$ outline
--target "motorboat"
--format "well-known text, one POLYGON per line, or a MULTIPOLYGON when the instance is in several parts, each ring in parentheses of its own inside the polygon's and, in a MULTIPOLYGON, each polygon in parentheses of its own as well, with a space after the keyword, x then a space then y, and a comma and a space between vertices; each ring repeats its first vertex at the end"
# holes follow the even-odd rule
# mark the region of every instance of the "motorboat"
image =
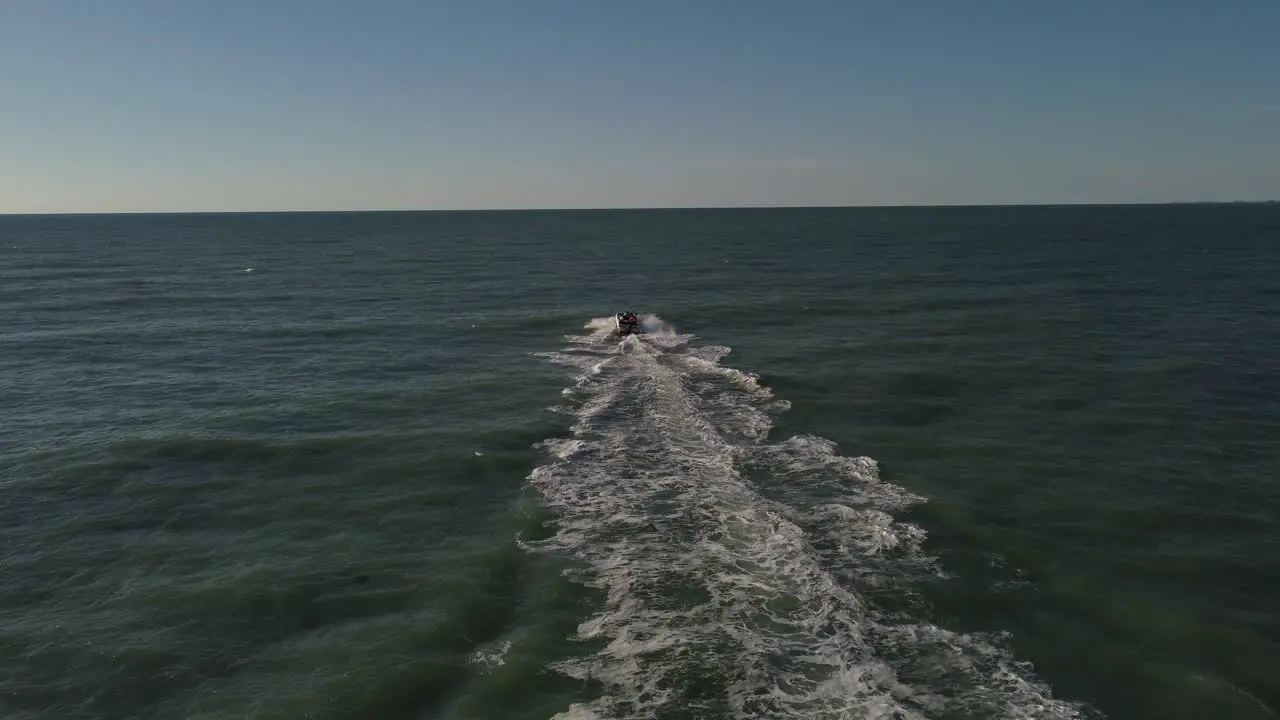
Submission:
POLYGON ((615 323, 615 333, 621 337, 624 337, 641 332, 639 320, 636 313, 627 311, 616 313, 613 318, 615 323))

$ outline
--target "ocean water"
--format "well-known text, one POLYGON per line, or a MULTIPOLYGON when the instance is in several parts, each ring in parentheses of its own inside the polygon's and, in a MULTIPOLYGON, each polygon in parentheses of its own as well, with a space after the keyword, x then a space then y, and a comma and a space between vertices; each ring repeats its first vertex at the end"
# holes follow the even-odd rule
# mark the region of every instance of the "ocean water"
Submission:
POLYGON ((416 718, 1274 718, 1280 710, 1280 205, 1121 207, 0 217, 0 716, 10 719, 416 718), (636 310, 649 332, 621 342, 607 334, 609 314, 636 310))

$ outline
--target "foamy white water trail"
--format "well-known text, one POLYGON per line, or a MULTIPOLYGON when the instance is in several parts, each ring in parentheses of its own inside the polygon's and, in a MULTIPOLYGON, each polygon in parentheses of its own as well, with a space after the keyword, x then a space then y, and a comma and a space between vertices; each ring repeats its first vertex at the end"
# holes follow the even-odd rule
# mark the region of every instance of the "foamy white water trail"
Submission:
POLYGON ((556 666, 560 672, 600 683, 606 694, 588 706, 573 706, 562 718, 732 717, 737 718, 921 718, 948 717, 1077 718, 1075 707, 1051 698, 1049 691, 999 647, 983 637, 960 635, 875 606, 875 598, 887 589, 908 596, 912 578, 934 567, 920 549, 923 531, 894 519, 894 513, 922 499, 880 480, 874 459, 841 456, 832 442, 811 435, 770 442, 771 415, 787 408, 751 375, 719 364, 730 348, 698 345, 694 336, 676 332, 654 316, 642 321, 649 333, 621 341, 609 336, 610 318, 594 319, 564 349, 544 356, 580 371, 559 410, 574 415, 573 437, 543 442, 552 459, 529 477, 558 516, 555 536, 527 546, 534 551, 567 552, 581 563, 573 578, 605 592, 604 607, 579 627, 579 636, 600 649, 556 666))

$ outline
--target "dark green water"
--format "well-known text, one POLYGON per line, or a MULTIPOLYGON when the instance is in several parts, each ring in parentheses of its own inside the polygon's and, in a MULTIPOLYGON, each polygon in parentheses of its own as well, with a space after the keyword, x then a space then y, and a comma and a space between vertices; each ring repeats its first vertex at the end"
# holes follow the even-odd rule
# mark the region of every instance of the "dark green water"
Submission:
POLYGON ((1280 711, 1280 332, 1280 206, 0 217, 0 715, 6 718, 1068 718, 1272 718, 1280 711), (621 345, 600 329, 610 313, 633 308, 653 332, 621 345))

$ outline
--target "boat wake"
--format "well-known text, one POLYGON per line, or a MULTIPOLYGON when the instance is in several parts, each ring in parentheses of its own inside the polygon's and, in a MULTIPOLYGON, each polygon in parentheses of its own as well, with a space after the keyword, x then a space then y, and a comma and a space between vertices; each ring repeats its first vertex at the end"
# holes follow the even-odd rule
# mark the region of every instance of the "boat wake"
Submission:
POLYGON ((924 532, 894 518, 894 513, 922 499, 881 480, 873 459, 841 456, 832 442, 809 435, 771 442, 772 415, 787 408, 754 375, 720 365, 729 347, 701 345, 654 317, 645 317, 645 335, 610 340, 610 318, 593 319, 559 351, 541 355, 578 371, 558 411, 573 415, 572 437, 541 443, 551 460, 529 476, 556 516, 554 536, 524 545, 529 551, 563 553, 575 560, 574 580, 603 591, 603 606, 577 630, 594 651, 555 665, 564 674, 598 683, 604 693, 590 704, 574 705, 559 718, 733 717, 738 718, 920 718, 947 717, 1078 718, 1078 708, 1051 698, 1049 691, 992 639, 952 633, 876 603, 886 593, 909 597, 912 578, 937 571, 921 549, 924 532))

